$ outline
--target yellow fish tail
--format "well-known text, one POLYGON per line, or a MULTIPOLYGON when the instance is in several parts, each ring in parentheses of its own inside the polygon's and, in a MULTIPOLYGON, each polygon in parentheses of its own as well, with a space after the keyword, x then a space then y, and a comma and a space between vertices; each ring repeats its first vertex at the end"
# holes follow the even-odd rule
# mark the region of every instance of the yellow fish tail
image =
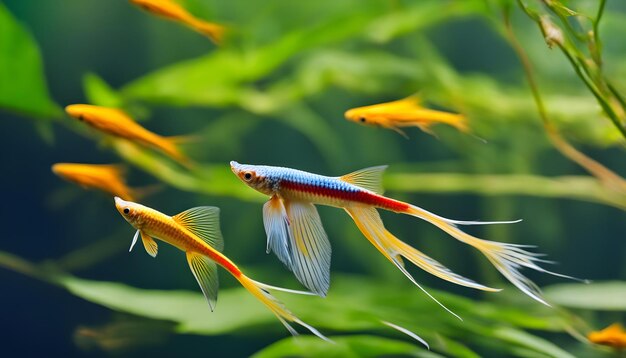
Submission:
POLYGON ((440 302, 424 289, 405 268, 402 258, 403 257, 422 269, 440 278, 453 283, 464 286, 487 291, 499 291, 499 290, 482 285, 455 273, 437 261, 402 241, 386 230, 376 209, 370 206, 356 205, 345 209, 352 218, 359 229, 368 240, 413 283, 427 295, 443 308, 459 319, 462 319, 440 302))
POLYGON ((471 131, 469 126, 467 117, 463 115, 459 114, 452 114, 453 117, 454 115, 454 120, 446 123, 454 127, 458 130, 464 133, 470 133, 471 131))
POLYGON ((422 109, 420 112, 421 119, 415 121, 415 125, 424 131, 428 132, 429 127, 435 124, 440 123, 448 125, 466 134, 471 132, 467 119, 464 115, 428 109, 422 109))
POLYGON ((539 258, 542 254, 530 252, 524 249, 533 246, 525 245, 520 245, 483 240, 468 234, 459 229, 456 225, 473 225, 490 224, 513 223, 519 221, 492 222, 462 221, 452 220, 441 217, 415 206, 411 206, 407 214, 418 217, 435 225, 456 239, 477 249, 493 264, 498 271, 514 285, 523 292, 537 301, 549 306, 549 305, 542 297, 539 287, 526 277, 520 271, 521 268, 527 268, 565 278, 577 280, 579 279, 546 270, 538 265, 539 262, 549 263, 551 262, 539 258))
POLYGON ((312 295, 310 292, 296 291, 268 285, 262 283, 251 279, 241 273, 237 278, 244 288, 248 291, 273 312, 280 321, 292 335, 296 336, 299 333, 292 327, 290 323, 296 323, 305 328, 318 337, 327 341, 331 341, 329 339, 313 327, 303 322, 285 307, 284 304, 274 297, 268 290, 278 290, 292 293, 312 295))
POLYGON ((213 42, 217 45, 221 45, 223 41, 226 30, 224 26, 196 19, 193 19, 189 24, 193 29, 202 34, 206 36, 213 42))
POLYGON ((163 150, 176 161, 188 168, 193 168, 194 165, 192 160, 187 156, 179 146, 182 143, 193 141, 195 137, 189 136, 174 136, 170 137, 165 137, 165 145, 163 146, 163 150))

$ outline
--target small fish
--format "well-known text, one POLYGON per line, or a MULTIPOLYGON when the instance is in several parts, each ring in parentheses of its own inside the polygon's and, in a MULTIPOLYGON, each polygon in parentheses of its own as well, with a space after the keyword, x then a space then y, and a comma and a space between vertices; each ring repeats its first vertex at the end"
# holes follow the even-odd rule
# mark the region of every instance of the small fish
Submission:
POLYGON ((150 256, 156 257, 158 250, 156 239, 166 242, 185 252, 189 266, 201 289, 212 312, 216 305, 218 289, 218 282, 217 265, 221 266, 237 279, 245 289, 270 309, 291 334, 297 335, 297 331, 289 323, 297 323, 324 340, 329 340, 315 329, 299 319, 286 308, 283 304, 270 294, 269 289, 301 294, 311 294, 311 293, 286 289, 272 286, 250 279, 229 259, 221 253, 224 243, 219 224, 219 208, 206 206, 192 208, 173 216, 169 216, 148 207, 116 197, 115 204, 118 211, 137 231, 134 236, 129 251, 133 248, 140 236, 146 250, 150 256))
POLYGON ((406 138, 406 133, 399 127, 417 126, 424 132, 434 135, 430 128, 433 125, 440 123, 446 124, 454 127, 460 131, 466 133, 470 131, 468 126, 466 117, 462 115, 429 109, 421 106, 421 100, 415 95, 400 100, 350 109, 344 113, 347 120, 366 125, 380 126, 385 128, 392 129, 406 138))
POLYGON ((137 196, 136 190, 129 188, 126 184, 124 178, 124 168, 118 165, 105 165, 87 164, 65 163, 57 163, 52 166, 52 171, 57 175, 64 179, 77 184, 87 189, 94 188, 104 191, 114 196, 118 196, 126 200, 134 200, 137 196))
POLYGON ((206 36, 216 44, 221 44, 225 30, 225 28, 221 25, 204 21, 195 17, 177 3, 171 0, 130 0, 130 2, 138 6, 151 13, 169 20, 175 21, 181 23, 198 32, 206 36))
POLYGON ((459 230, 458 225, 513 223, 520 221, 494 222, 464 221, 447 219, 413 205, 383 196, 382 175, 387 166, 381 166, 364 169, 339 177, 328 177, 288 168, 254 165, 246 165, 231 161, 231 170, 248 186, 271 197, 263 208, 263 219, 268 241, 267 252, 273 251, 306 287, 321 296, 326 295, 330 282, 331 247, 314 204, 318 204, 342 208, 349 214, 365 237, 390 261, 416 285, 443 307, 452 313, 423 289, 405 268, 402 257, 428 272, 442 279, 464 286, 487 291, 500 291, 456 274, 440 263, 402 241, 386 230, 376 209, 381 209, 413 216, 429 222, 460 241, 477 249, 512 283, 535 300, 547 305, 537 286, 518 270, 524 267, 563 277, 569 277, 548 271, 537 265, 540 255, 526 251, 519 245, 482 240, 459 230))
POLYGON ((155 148, 159 150, 180 163, 188 167, 192 165, 190 159, 185 156, 176 145, 188 139, 180 136, 168 137, 164 137, 149 131, 134 121, 131 117, 121 110, 117 109, 84 104, 74 104, 64 107, 67 114, 105 133, 155 148))
POLYGON ((626 332, 622 326, 618 323, 615 323, 600 331, 593 331, 588 334, 588 338, 592 343, 609 346, 618 349, 622 349, 626 348, 626 332))

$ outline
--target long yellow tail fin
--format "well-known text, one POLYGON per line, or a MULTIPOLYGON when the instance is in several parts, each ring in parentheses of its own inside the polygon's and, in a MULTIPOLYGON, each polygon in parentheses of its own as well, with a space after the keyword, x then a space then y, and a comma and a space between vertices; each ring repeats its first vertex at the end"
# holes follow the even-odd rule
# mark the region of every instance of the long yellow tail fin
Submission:
POLYGON ((368 206, 356 205, 345 209, 355 222, 357 226, 366 238, 411 281, 431 298, 445 309, 457 317, 460 318, 427 292, 414 278, 405 268, 402 259, 404 257, 420 268, 440 278, 453 283, 464 286, 487 291, 499 291, 499 290, 482 285, 455 273, 437 261, 418 250, 405 243, 386 230, 380 217, 375 208, 368 206))
POLYGON ((452 236, 456 239, 477 249, 486 256, 491 263, 495 266, 498 271, 523 292, 532 298, 546 305, 550 306, 541 296, 541 292, 538 286, 520 272, 520 269, 524 267, 556 276, 571 279, 580 280, 569 276, 549 271, 539 266, 538 262, 551 263, 549 261, 538 258, 544 254, 533 253, 523 249, 534 246, 502 243, 480 239, 462 231, 455 225, 471 225, 512 223, 520 221, 493 222, 463 221, 452 220, 441 217, 415 206, 411 206, 407 214, 420 218, 433 224, 452 236))
POLYGON ((270 294, 269 290, 276 290, 293 293, 310 295, 314 295, 313 293, 293 290, 267 285, 251 279, 242 274, 237 278, 248 291, 271 310, 291 334, 295 336, 299 334, 289 323, 296 323, 306 328, 312 333, 322 339, 331 342, 333 342, 313 327, 303 322, 286 308, 283 303, 270 294))

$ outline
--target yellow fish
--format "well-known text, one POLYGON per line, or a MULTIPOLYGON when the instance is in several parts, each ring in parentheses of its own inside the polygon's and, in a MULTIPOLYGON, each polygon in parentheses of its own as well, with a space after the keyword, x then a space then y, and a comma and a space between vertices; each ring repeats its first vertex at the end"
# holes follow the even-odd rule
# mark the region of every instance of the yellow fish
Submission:
POLYGON ((159 150, 180 163, 187 166, 191 166, 191 161, 180 150, 177 146, 178 143, 185 140, 184 137, 163 137, 147 130, 137 123, 129 116, 121 110, 117 109, 84 104, 73 104, 65 107, 65 111, 72 117, 84 122, 97 129, 108 134, 130 140, 159 150))
POLYGON ((433 134, 430 128, 433 125, 440 123, 449 125, 465 133, 469 133, 469 129, 466 117, 462 115, 430 109, 421 106, 421 100, 415 95, 400 100, 350 109, 344 113, 347 120, 366 125, 379 126, 393 130, 407 138, 406 134, 400 127, 416 126, 426 133, 433 134))
POLYGON ((600 331, 593 331, 588 334, 588 338, 592 343, 609 346, 619 349, 623 349, 626 348, 626 332, 622 326, 618 323, 615 323, 600 331))
POLYGON ((292 335, 297 335, 296 331, 289 323, 296 323, 304 327, 317 336, 323 339, 328 340, 324 335, 295 316, 279 301, 269 293, 270 289, 302 294, 312 293, 286 289, 267 285, 253 280, 248 277, 229 259, 221 253, 224 244, 219 224, 219 208, 206 206, 192 208, 174 216, 169 216, 148 207, 116 197, 115 204, 117 209, 127 222, 137 229, 130 247, 130 252, 140 235, 146 250, 150 256, 157 257, 158 247, 155 238, 170 244, 185 252, 189 266, 212 310, 214 309, 217 299, 218 283, 217 264, 225 269, 241 283, 244 288, 271 310, 292 335))
POLYGON ((115 165, 80 164, 70 163, 57 163, 52 166, 52 171, 57 175, 64 179, 77 184, 85 188, 95 188, 108 193, 114 196, 118 196, 128 200, 133 200, 138 196, 134 189, 129 188, 126 184, 123 176, 124 170, 121 166, 115 165))
POLYGON ((222 41, 225 30, 225 28, 221 25, 204 21, 197 18, 192 15, 186 10, 174 1, 168 0, 130 0, 130 2, 142 8, 151 13, 167 19, 181 23, 202 34, 208 37, 215 43, 219 45, 222 41))

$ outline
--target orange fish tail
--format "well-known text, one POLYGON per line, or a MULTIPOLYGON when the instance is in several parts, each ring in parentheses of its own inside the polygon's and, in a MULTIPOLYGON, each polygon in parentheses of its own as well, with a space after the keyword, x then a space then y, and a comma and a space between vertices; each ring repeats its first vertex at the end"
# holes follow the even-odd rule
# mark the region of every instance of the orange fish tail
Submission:
POLYGON ((518 221, 496 222, 462 221, 447 219, 439 216, 415 206, 410 206, 405 213, 425 220, 438 227, 456 239, 477 249, 487 258, 502 275, 523 292, 532 298, 544 304, 549 305, 542 297, 540 289, 529 279, 520 272, 520 269, 524 267, 561 277, 572 279, 576 279, 575 278, 546 270, 538 265, 539 262, 550 262, 539 258, 542 254, 533 253, 523 249, 531 246, 502 243, 480 239, 464 232, 457 227, 457 225, 477 225, 492 224, 513 223, 518 221))
POLYGON ((213 42, 217 45, 221 45, 223 41, 226 30, 224 26, 213 23, 207 22, 200 20, 195 20, 191 22, 191 26, 197 31, 202 34, 208 37, 213 42))
POLYGON ((460 131, 464 133, 470 133, 471 131, 470 127, 469 126, 468 120, 466 116, 459 114, 457 114, 453 116, 457 117, 455 119, 455 120, 449 123, 451 125, 460 131))
POLYGON ((192 160, 180 149, 179 144, 185 142, 190 141, 192 137, 184 136, 174 136, 165 138, 165 144, 162 149, 171 157, 178 162, 189 169, 193 168, 194 164, 192 160))
POLYGON ((302 321, 287 309, 284 304, 274 297, 269 291, 271 289, 281 290, 294 293, 305 293, 298 291, 293 291, 272 286, 253 280, 242 274, 236 276, 236 277, 245 289, 271 310, 280 321, 292 335, 296 336, 299 333, 292 327, 290 323, 296 323, 305 328, 320 338, 328 341, 329 339, 319 332, 318 330, 302 321))

